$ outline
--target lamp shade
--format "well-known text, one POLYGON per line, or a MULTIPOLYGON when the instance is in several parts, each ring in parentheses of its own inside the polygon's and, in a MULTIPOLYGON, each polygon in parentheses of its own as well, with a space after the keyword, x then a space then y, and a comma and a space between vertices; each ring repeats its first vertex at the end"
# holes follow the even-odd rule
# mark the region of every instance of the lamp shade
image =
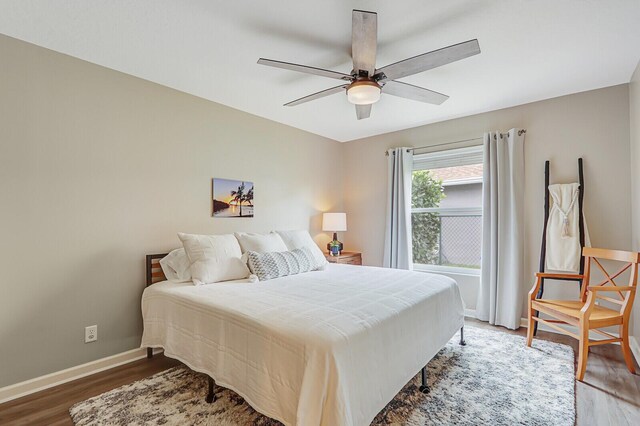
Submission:
POLYGON ((346 213, 324 213, 322 227, 323 231, 334 232, 338 232, 347 231, 346 213))

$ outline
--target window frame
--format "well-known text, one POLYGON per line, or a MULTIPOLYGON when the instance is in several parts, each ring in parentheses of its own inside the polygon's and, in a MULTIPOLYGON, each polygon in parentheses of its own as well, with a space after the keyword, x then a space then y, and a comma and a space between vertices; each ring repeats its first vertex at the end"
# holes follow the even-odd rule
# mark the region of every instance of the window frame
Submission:
MULTIPOLYGON (((413 262, 413 270, 424 272, 451 274, 474 276, 480 276, 481 272, 481 268, 470 268, 451 266, 424 264, 413 262)), ((420 163, 424 163, 425 158, 431 157, 438 158, 456 155, 450 151, 458 151, 461 158, 472 156, 482 149, 482 145, 469 146, 471 147, 437 151, 414 156, 414 164, 412 168, 412 172, 423 170, 432 170, 427 168, 421 167, 416 168, 416 162, 420 163)), ((411 207, 411 216, 415 213, 433 213, 444 214, 448 216, 474 216, 478 215, 483 216, 482 207, 432 208, 415 208, 411 207)), ((484 183, 482 178, 472 178, 453 181, 448 184, 443 183, 443 187, 467 184, 484 183)))

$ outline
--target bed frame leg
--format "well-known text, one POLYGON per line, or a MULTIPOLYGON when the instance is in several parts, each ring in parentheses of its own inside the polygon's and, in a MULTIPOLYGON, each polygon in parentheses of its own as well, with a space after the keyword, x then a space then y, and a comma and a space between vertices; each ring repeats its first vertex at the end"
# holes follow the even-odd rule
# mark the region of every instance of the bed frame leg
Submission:
POLYGON ((147 358, 150 359, 153 357, 153 348, 147 348, 147 358))
POLYGON ((460 330, 460 344, 461 346, 465 346, 466 344, 466 342, 464 338, 464 326, 462 326, 460 330))
POLYGON ((215 393, 215 381, 210 377, 208 377, 208 394, 205 400, 206 400, 207 403, 211 403, 215 401, 216 400, 215 393))
POLYGON ((428 394, 430 392, 430 388, 427 384, 427 373, 426 369, 427 367, 426 366, 422 368, 421 373, 421 379, 422 383, 420 387, 419 386, 419 391, 424 394, 428 394))

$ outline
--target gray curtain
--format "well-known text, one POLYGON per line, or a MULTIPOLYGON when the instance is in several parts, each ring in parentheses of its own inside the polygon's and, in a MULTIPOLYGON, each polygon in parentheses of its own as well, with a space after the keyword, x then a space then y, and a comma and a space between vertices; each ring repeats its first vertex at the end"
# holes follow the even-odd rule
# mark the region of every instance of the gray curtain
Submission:
POLYGON ((524 233, 524 138, 526 133, 522 130, 512 129, 507 133, 491 132, 484 134, 483 208, 482 257, 481 283, 477 301, 476 314, 478 319, 513 329, 519 328, 523 301, 524 233))
POLYGON ((411 186, 413 163, 413 152, 405 147, 388 150, 388 187, 384 252, 383 266, 393 268, 410 270, 413 266, 412 251, 411 222, 411 186))

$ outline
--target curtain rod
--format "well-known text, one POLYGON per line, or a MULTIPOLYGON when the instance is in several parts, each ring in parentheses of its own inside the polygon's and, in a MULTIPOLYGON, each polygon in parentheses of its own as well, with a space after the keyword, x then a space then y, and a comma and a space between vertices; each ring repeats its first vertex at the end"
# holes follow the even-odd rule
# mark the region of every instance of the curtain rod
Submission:
MULTIPOLYGON (((449 145, 479 140, 483 140, 483 137, 479 137, 475 138, 461 140, 448 142, 431 145, 418 147, 409 148, 408 147, 407 152, 412 151, 423 149, 449 145)), ((522 129, 518 131, 518 135, 520 136, 524 133, 526 133, 526 129, 522 129)), ((388 156, 388 151, 385 151, 385 155, 388 156)))

